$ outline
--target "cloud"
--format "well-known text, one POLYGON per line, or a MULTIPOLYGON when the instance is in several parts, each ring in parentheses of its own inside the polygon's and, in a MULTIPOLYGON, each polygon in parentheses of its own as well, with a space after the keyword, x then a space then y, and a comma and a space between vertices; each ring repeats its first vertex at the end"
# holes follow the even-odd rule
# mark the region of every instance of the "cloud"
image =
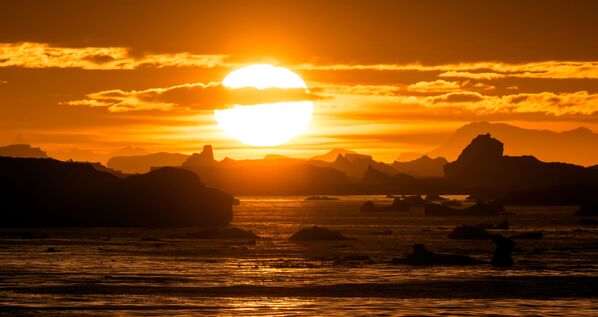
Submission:
POLYGON ((407 91, 418 92, 430 93, 439 92, 448 92, 457 91, 461 90, 461 85, 459 82, 451 81, 447 81, 441 79, 434 81, 421 81, 407 86, 407 91))
POLYGON ((406 90, 410 92, 429 93, 441 93, 456 92, 466 90, 481 90, 486 91, 495 89, 495 86, 490 85, 480 82, 475 83, 469 80, 461 82, 462 81, 448 81, 441 79, 434 81, 422 81, 412 84, 408 85, 406 90))
MULTIPOLYGON (((227 62, 230 56, 221 54, 193 54, 185 52, 166 54, 150 54, 134 55, 127 47, 67 47, 53 46, 47 43, 25 42, 18 43, 0 43, 0 67, 47 68, 77 68, 95 70, 101 70, 120 69, 127 70, 145 67, 188 67, 193 68, 234 67, 239 65, 227 62)), ((505 78, 579 79, 598 79, 598 61, 545 61, 514 64, 510 63, 481 61, 479 62, 427 65, 420 63, 390 64, 306 64, 289 65, 292 69, 314 71, 380 71, 403 72, 411 71, 424 72, 436 72, 440 78, 458 78, 482 80, 491 80, 505 78)))
MULTIPOLYGON (((434 95, 400 92, 393 86, 362 86, 355 88, 351 86, 344 88, 336 86, 319 89, 319 93, 333 95, 335 100, 320 111, 330 109, 333 116, 340 117, 348 116, 352 119, 376 120, 387 118, 398 118, 423 113, 441 116, 444 113, 469 113, 481 115, 530 114, 548 116, 575 116, 577 120, 585 120, 581 117, 589 118, 598 115, 598 94, 581 91, 557 93, 553 92, 525 93, 509 93, 502 95, 489 95, 485 93, 490 87, 485 87, 476 91, 463 90, 434 95)), ((466 86, 481 86, 471 83, 461 83, 461 87, 466 86)), ((505 90, 509 92, 514 90, 505 90)))
POLYGON ((73 106, 104 107, 111 112, 121 112, 145 110, 157 110, 166 111, 176 109, 199 110, 210 110, 223 108, 234 105, 248 105, 289 101, 313 100, 320 97, 316 94, 312 94, 303 89, 287 89, 275 88, 261 89, 251 88, 229 89, 218 83, 213 82, 209 83, 196 83, 179 85, 163 88, 153 88, 142 90, 123 91, 118 89, 102 91, 89 94, 83 99, 64 102, 63 104, 73 106))
POLYGON ((478 102, 483 101, 485 97, 479 93, 475 92, 452 92, 454 93, 449 93, 438 96, 428 97, 425 100, 430 103, 434 104, 441 103, 463 103, 478 102))
POLYGON ((474 92, 468 92, 450 93, 439 96, 427 97, 423 100, 422 105, 429 107, 457 107, 482 113, 543 113, 547 115, 561 116, 564 115, 585 115, 589 116, 598 114, 598 94, 591 94, 586 91, 580 91, 571 93, 555 93, 551 92, 531 93, 524 93, 511 95, 495 96, 489 96, 474 92))
POLYGON ((385 71, 402 72, 409 71, 432 72, 440 72, 439 77, 452 78, 465 78, 483 80, 489 80, 503 78, 532 78, 555 79, 598 79, 598 61, 547 61, 523 63, 517 64, 497 62, 486 62, 481 62, 431 65, 425 65, 420 63, 398 64, 329 64, 325 65, 311 64, 302 64, 294 67, 298 69, 322 71, 385 71))
POLYGON ((128 48, 120 47, 87 47, 77 48, 57 47, 42 43, 22 42, 24 43, 0 43, 0 67, 47 68, 78 68, 92 70, 108 70, 117 69, 128 70, 143 67, 186 67, 209 68, 224 65, 227 55, 200 55, 187 53, 165 54, 147 54, 135 57, 128 48))

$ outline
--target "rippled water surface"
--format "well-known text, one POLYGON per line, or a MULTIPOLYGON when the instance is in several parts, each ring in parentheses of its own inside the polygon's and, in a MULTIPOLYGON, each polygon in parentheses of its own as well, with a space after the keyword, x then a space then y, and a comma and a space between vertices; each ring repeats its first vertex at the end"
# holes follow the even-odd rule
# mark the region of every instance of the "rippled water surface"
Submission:
POLYGON ((579 225, 573 214, 577 207, 510 207, 515 214, 508 217, 512 229, 496 231, 506 235, 539 229, 545 233, 542 240, 516 240, 515 266, 506 270, 486 265, 463 267, 416 267, 389 264, 390 260, 410 252, 413 243, 425 243, 428 248, 437 252, 462 254, 488 260, 494 248, 492 241, 463 241, 446 239, 447 234, 458 224, 499 223, 502 217, 466 218, 439 218, 425 217, 420 207, 405 213, 360 213, 359 206, 366 200, 391 201, 381 196, 339 196, 337 201, 304 201, 304 197, 240 197, 241 205, 236 207, 233 225, 256 232, 261 238, 255 241, 200 240, 170 238, 174 235, 197 230, 196 228, 170 229, 4 229, 0 231, 28 231, 34 233, 32 238, 0 236, 0 314, 61 316, 66 315, 128 315, 151 316, 242 315, 380 315, 536 315, 597 316, 598 290, 598 228, 579 225), (293 243, 286 239, 298 229, 316 224, 338 230, 355 240, 331 242, 293 243), (354 260, 356 256, 369 256, 370 260, 354 260), (384 231, 392 231, 391 235, 375 235, 384 231), (58 252, 46 252, 52 247, 58 252))

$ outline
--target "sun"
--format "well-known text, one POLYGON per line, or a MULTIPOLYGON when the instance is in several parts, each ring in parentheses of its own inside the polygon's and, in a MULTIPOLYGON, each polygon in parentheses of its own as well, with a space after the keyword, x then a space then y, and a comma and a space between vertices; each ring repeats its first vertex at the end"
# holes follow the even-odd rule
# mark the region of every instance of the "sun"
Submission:
MULTIPOLYGON (((247 145, 256 146, 277 146, 288 142, 306 129, 311 121, 314 104, 310 101, 294 101, 252 105, 236 105, 224 110, 215 110, 214 114, 219 126, 225 133, 247 145)), ((265 64, 254 64, 233 71, 226 76, 222 83, 226 88, 233 89, 251 87, 259 89, 276 88, 296 88, 307 89, 307 85, 300 76, 286 68, 265 64)))

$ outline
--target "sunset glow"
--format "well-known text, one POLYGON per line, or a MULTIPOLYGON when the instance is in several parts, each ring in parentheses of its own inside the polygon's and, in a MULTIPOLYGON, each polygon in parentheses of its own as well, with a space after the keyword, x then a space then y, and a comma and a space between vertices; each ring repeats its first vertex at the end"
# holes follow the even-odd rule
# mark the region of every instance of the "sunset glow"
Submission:
MULTIPOLYGON (((228 135, 248 145, 255 146, 274 146, 286 143, 300 133, 310 124, 314 104, 310 101, 294 101, 252 105, 234 105, 230 108, 223 110, 215 110, 214 115, 221 129, 225 131, 228 135)), ((285 68, 262 64, 247 66, 232 72, 223 80, 222 84, 229 89, 236 89, 250 87, 259 89, 276 88, 300 88, 307 89, 305 82, 296 74, 285 68)))

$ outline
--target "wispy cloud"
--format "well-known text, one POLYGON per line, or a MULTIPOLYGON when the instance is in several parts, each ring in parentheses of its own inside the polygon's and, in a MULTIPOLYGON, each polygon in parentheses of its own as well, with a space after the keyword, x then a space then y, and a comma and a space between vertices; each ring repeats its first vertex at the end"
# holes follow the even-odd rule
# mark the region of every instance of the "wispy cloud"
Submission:
POLYGON ((586 91, 566 92, 560 93, 554 92, 522 93, 498 95, 490 95, 485 93, 492 89, 487 87, 475 90, 466 88, 480 86, 474 83, 460 83, 460 90, 433 94, 417 94, 392 86, 349 86, 344 88, 340 85, 330 86, 322 86, 318 93, 334 96, 335 103, 346 105, 341 107, 333 106, 329 109, 339 109, 332 114, 338 117, 347 114, 352 118, 357 119, 361 117, 369 120, 373 117, 379 118, 401 116, 407 113, 419 113, 434 110, 444 109, 453 113, 465 112, 482 115, 503 114, 518 114, 531 113, 555 116, 593 116, 598 115, 598 94, 586 91))
MULTIPOLYGON (((229 56, 222 54, 194 54, 185 52, 166 54, 133 54, 129 48, 123 47, 67 47, 53 46, 46 43, 23 42, 19 43, 0 43, 0 67, 49 68, 76 68, 96 70, 122 69, 127 70, 143 67, 177 67, 210 68, 219 66, 234 67, 239 65, 228 61, 229 56)), ((548 61, 521 63, 517 64, 491 61, 429 65, 419 63, 395 64, 327 64, 307 63, 289 66, 298 70, 331 71, 382 71, 401 72, 412 71, 437 73, 439 78, 460 78, 482 80, 490 80, 504 78, 578 79, 598 79, 598 61, 548 61)))
POLYGON ((516 64, 497 62, 483 62, 448 64, 432 65, 427 65, 419 63, 403 64, 328 64, 324 65, 316 64, 305 64, 297 65, 296 69, 324 71, 406 71, 439 72, 439 77, 452 78, 459 78, 482 79, 486 80, 504 78, 533 78, 556 79, 598 79, 598 61, 543 61, 541 62, 535 62, 516 64))
POLYGON ((143 67, 188 67, 211 68, 225 64, 226 55, 202 55, 186 53, 166 54, 146 54, 138 56, 131 53, 128 48, 120 47, 90 47, 74 48, 50 46, 49 44, 26 42, 22 43, 0 43, 0 67, 47 68, 77 68, 93 70, 104 70, 119 69, 128 70, 143 67))
POLYGON ((234 105, 249 105, 253 104, 308 100, 319 98, 316 94, 309 93, 304 89, 283 89, 277 88, 261 89, 251 88, 229 89, 216 82, 200 83, 185 84, 161 88, 151 88, 143 90, 136 90, 126 91, 118 89, 102 91, 88 94, 82 99, 64 102, 63 104, 73 106, 103 107, 112 112, 121 112, 145 110, 157 110, 166 111, 175 109, 192 110, 212 110, 234 105))

